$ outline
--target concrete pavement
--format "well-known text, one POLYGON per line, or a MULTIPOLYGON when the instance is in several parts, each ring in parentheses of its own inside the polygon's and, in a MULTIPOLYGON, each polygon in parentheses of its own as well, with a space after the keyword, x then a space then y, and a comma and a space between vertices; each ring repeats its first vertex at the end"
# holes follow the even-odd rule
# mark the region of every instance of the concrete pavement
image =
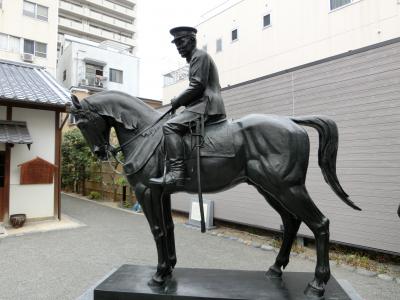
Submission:
MULTIPOLYGON (((157 260, 154 242, 144 216, 125 212, 68 196, 62 195, 62 211, 87 226, 73 229, 28 234, 21 236, 10 236, 0 240, 0 299, 76 299, 112 270, 124 264, 155 265, 157 260)), ((274 261, 276 254, 272 251, 265 251, 231 240, 208 234, 203 234, 178 223, 176 227, 176 238, 178 261, 178 267, 254 270, 265 270, 274 261)), ((367 300, 384 299, 396 299, 400 293, 400 284, 393 281, 387 282, 376 277, 370 278, 339 267, 332 267, 332 275, 337 279, 347 280, 362 297, 367 300)), ((289 271, 313 271, 316 263, 297 257, 293 257, 287 269, 289 271)))

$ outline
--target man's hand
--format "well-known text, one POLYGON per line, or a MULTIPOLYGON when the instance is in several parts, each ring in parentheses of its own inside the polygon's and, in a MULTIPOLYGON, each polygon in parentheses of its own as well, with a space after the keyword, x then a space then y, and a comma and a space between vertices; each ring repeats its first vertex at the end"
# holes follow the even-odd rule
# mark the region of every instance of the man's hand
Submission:
POLYGON ((177 100, 178 99, 174 98, 172 99, 171 100, 171 105, 173 110, 175 111, 177 109, 181 106, 177 100))

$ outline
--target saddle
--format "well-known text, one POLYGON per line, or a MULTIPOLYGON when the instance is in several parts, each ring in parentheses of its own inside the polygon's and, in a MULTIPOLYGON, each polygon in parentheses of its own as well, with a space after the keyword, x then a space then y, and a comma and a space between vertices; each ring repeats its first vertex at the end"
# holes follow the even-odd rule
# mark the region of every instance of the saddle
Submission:
MULTIPOLYGON (((235 150, 233 136, 230 124, 226 119, 217 120, 205 123, 204 134, 202 145, 200 149, 200 157, 221 157, 230 158, 235 157, 235 150)), ((183 137, 184 145, 184 160, 195 158, 196 156, 196 136, 195 127, 192 128, 194 129, 183 137)))

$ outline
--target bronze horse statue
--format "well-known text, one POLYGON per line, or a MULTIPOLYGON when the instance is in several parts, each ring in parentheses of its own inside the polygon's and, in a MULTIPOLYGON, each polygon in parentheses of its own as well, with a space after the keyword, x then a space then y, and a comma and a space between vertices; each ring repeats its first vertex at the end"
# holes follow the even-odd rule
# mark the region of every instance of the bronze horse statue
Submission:
MULTIPOLYGON (((311 126, 319 132, 319 146, 318 161, 325 180, 339 198, 354 209, 361 210, 349 198, 340 185, 336 173, 336 160, 338 144, 338 132, 336 124, 328 118, 320 116, 300 117, 283 117, 271 115, 254 114, 226 123, 224 128, 231 132, 231 138, 221 139, 229 142, 234 150, 234 155, 225 157, 202 157, 201 164, 202 188, 204 193, 214 193, 226 190, 240 183, 246 183, 255 187, 265 199, 281 216, 284 227, 283 242, 274 264, 267 271, 266 276, 272 278, 282 277, 282 269, 288 265, 291 248, 301 223, 305 223, 315 235, 317 260, 314 279, 309 283, 305 291, 307 295, 319 297, 324 294, 326 284, 330 277, 329 254, 329 220, 324 216, 311 199, 305 186, 309 157, 309 141, 308 134, 300 125, 311 126)), ((88 97, 80 102, 73 96, 74 107, 70 112, 75 116, 78 126, 93 152, 98 158, 106 160, 111 148, 109 141, 110 128, 114 128, 125 159, 124 170, 130 185, 134 188, 136 196, 143 209, 156 243, 158 258, 157 271, 149 281, 149 285, 163 285, 170 276, 177 261, 175 252, 174 227, 171 211, 171 194, 177 192, 197 193, 197 189, 195 167, 195 160, 189 155, 185 163, 190 177, 180 190, 163 191, 162 186, 149 186, 149 179, 163 175, 165 158, 161 126, 165 119, 157 122, 162 114, 150 107, 140 100, 123 93, 114 91, 106 91, 88 97)), ((210 126, 206 126, 205 134, 219 134, 210 126)))

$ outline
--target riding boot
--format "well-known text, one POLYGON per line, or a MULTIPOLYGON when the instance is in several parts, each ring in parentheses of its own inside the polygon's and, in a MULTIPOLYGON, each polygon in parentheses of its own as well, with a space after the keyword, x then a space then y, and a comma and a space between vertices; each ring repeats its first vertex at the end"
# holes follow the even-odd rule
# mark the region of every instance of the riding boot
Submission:
POLYGON ((165 136, 165 140, 167 155, 169 162, 169 172, 164 176, 157 178, 150 178, 150 184, 161 185, 169 185, 182 186, 184 185, 185 173, 183 158, 183 144, 182 137, 177 134, 169 134, 165 136))

